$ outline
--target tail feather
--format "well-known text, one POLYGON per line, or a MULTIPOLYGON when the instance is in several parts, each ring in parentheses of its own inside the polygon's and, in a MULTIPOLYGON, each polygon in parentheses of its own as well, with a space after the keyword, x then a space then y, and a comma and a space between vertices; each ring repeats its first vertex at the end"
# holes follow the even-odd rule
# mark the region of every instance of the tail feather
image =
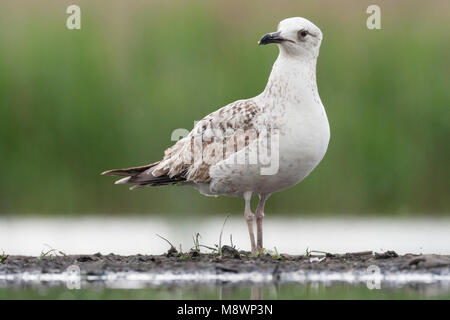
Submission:
POLYGON ((144 166, 133 167, 124 169, 118 169, 110 170, 100 173, 103 175, 122 176, 132 176, 140 173, 158 164, 159 164, 160 161, 144 166))
POLYGON ((133 190, 147 186, 162 186, 171 184, 175 184, 182 181, 185 181, 185 172, 179 175, 171 177, 167 174, 163 174, 159 176, 154 176, 151 169, 155 166, 161 162, 159 161, 148 165, 123 169, 116 169, 103 172, 102 175, 123 176, 126 177, 116 181, 115 184, 136 184, 129 190, 133 190))
POLYGON ((128 177, 123 178, 114 182, 116 183, 114 184, 124 184, 129 182, 127 181, 129 181, 131 177, 130 176, 128 177))

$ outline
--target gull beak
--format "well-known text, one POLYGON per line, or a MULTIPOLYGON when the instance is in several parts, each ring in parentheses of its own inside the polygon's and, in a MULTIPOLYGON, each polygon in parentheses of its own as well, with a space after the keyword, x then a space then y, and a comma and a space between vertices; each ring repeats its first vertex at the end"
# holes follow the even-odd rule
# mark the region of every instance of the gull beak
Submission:
POLYGON ((266 45, 272 43, 283 43, 281 42, 288 40, 280 36, 281 32, 280 31, 278 32, 268 33, 261 38, 258 43, 260 45, 266 45))

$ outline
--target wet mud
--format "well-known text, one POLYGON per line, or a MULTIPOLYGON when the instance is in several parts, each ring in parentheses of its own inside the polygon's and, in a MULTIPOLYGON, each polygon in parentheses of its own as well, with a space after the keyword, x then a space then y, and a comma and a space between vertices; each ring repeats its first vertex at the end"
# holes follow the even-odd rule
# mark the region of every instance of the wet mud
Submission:
POLYGON ((67 255, 60 253, 40 257, 22 256, 3 256, 0 262, 0 275, 12 275, 26 272, 31 273, 63 273, 69 266, 78 265, 82 275, 101 275, 120 272, 153 273, 166 273, 170 271, 174 274, 192 273, 225 274, 236 274, 256 272, 263 274, 270 274, 274 277, 281 273, 301 271, 308 272, 345 272, 364 271, 371 266, 377 266, 382 273, 408 272, 424 272, 436 274, 449 274, 450 264, 450 256, 429 254, 424 255, 416 254, 399 255, 392 251, 378 253, 370 251, 340 254, 324 253, 316 254, 312 253, 303 255, 271 254, 252 255, 248 252, 238 251, 231 247, 224 246, 221 253, 206 254, 195 250, 185 253, 179 253, 173 247, 166 254, 158 255, 140 255, 124 256, 112 254, 104 255, 99 253, 91 255, 67 255))

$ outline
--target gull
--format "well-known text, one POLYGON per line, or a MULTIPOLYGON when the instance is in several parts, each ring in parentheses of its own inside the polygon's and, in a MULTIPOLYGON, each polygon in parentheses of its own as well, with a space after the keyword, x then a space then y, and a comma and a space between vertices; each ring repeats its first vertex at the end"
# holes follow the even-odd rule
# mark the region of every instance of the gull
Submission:
POLYGON ((306 177, 319 163, 326 153, 330 136, 330 130, 326 112, 319 96, 316 80, 316 64, 322 39, 322 33, 318 27, 305 18, 294 17, 282 20, 278 25, 277 31, 265 35, 258 41, 259 45, 276 44, 279 49, 279 54, 274 64, 264 91, 255 97, 233 102, 208 115, 196 123, 190 133, 166 150, 162 159, 147 165, 122 169, 111 170, 101 173, 106 175, 125 176, 115 184, 133 184, 132 189, 150 186, 162 186, 174 184, 191 186, 208 196, 228 196, 241 198, 245 200, 244 216, 248 227, 252 254, 262 253, 263 247, 263 220, 265 203, 272 194, 296 185, 306 177), (251 209, 251 198, 257 195, 260 199, 254 215, 251 209), (255 216, 257 236, 255 243, 254 220, 255 216))

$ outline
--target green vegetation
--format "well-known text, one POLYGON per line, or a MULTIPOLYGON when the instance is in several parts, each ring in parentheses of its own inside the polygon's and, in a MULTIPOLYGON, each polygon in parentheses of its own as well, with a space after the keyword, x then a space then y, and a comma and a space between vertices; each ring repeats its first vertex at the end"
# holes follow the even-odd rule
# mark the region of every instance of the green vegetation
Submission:
POLYGON ((58 256, 66 256, 66 255, 63 251, 55 249, 48 245, 44 245, 48 248, 41 250, 39 257, 41 259, 48 258, 52 258, 58 256))
POLYGON ((4 252, 4 250, 0 256, 0 264, 2 264, 7 260, 8 256, 8 254, 7 256, 4 252))
POLYGON ((206 198, 191 188, 173 187, 128 191, 126 187, 112 185, 113 178, 98 175, 103 170, 149 163, 160 158, 165 148, 171 145, 170 135, 175 128, 191 129, 195 120, 232 101, 256 95, 263 89, 277 52, 276 46, 259 47, 255 44, 261 35, 275 29, 279 19, 295 15, 305 16, 320 26, 325 35, 318 64, 319 90, 331 123, 331 139, 328 152, 322 163, 302 184, 272 197, 265 212, 316 214, 350 213, 355 214, 444 214, 450 212, 449 181, 450 96, 448 23, 450 12, 448 3, 440 2, 400 1, 382 4, 382 30, 368 30, 365 25, 367 3, 337 4, 333 1, 280 3, 275 11, 262 0, 256 8, 253 3, 232 0, 225 3, 213 1, 134 2, 82 3, 82 30, 69 31, 65 27, 65 2, 41 1, 24 5, 19 0, 3 2, 0 15, 0 166, 3 170, 0 188, 0 214, 21 214, 143 213, 150 214, 222 214, 226 212, 242 212, 243 201, 226 198, 206 198))
POLYGON ((276 247, 274 247, 274 254, 272 255, 275 260, 280 260, 281 258, 281 257, 276 247))
MULTIPOLYGON (((199 243, 201 237, 200 233, 196 233, 192 238, 194 246, 190 248, 188 252, 183 253, 181 243, 179 246, 180 249, 178 251, 172 243, 167 239, 158 234, 156 234, 159 238, 163 240, 170 245, 170 249, 168 250, 167 254, 171 255, 175 255, 182 259, 186 259, 195 256, 199 255, 201 251, 200 248, 204 248, 209 250, 209 254, 213 257, 221 257, 223 254, 223 249, 227 246, 222 246, 222 240, 223 232, 225 225, 227 221, 230 216, 228 214, 225 218, 220 232, 218 244, 214 244, 214 247, 199 243)), ((232 234, 230 234, 230 245, 228 248, 232 250, 235 256, 239 255, 238 251, 239 251, 233 243, 232 234)), ((254 255, 256 257, 260 254, 264 254, 264 249, 262 249, 260 253, 254 255)))

